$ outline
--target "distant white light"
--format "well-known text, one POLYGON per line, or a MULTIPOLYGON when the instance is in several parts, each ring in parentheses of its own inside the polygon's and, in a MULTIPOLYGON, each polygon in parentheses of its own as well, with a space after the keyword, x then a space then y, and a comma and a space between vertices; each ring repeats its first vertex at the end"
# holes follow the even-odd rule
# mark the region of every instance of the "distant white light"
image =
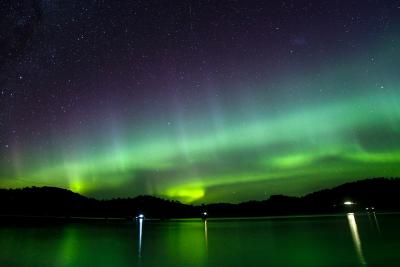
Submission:
POLYGON ((137 217, 137 218, 142 219, 144 218, 144 215, 143 214, 139 214, 137 217))
POLYGON ((342 204, 347 205, 352 205, 355 204, 351 201, 346 201, 342 204))
POLYGON ((203 212, 203 214, 202 212, 203 216, 207 216, 207 212, 203 212))

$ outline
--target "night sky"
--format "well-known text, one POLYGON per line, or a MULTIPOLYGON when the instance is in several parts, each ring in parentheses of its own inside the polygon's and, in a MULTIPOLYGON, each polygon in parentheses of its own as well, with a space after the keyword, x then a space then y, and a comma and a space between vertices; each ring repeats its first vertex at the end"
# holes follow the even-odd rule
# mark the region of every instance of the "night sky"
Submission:
POLYGON ((334 1, 149 1, 5 0, 0 2, 0 187, 51 186, 63 187, 85 195, 100 198, 123 197, 149 194, 191 203, 222 201, 232 202, 266 198, 273 194, 301 195, 312 191, 363 178, 400 176, 400 1, 334 1))

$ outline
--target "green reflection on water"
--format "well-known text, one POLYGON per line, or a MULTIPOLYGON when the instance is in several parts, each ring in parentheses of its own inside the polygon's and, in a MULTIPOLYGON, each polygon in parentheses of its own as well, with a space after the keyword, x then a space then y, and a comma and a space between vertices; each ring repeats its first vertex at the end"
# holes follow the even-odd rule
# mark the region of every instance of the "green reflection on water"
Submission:
POLYGON ((0 266, 14 267, 49 266, 55 267, 112 266, 139 266, 143 267, 162 266, 275 266, 279 267, 292 266, 383 266, 398 266, 400 244, 399 215, 388 215, 369 213, 365 215, 350 214, 330 217, 316 217, 238 220, 183 220, 159 222, 143 220, 127 223, 76 223, 41 226, 19 226, 1 225, 0 230, 0 266))

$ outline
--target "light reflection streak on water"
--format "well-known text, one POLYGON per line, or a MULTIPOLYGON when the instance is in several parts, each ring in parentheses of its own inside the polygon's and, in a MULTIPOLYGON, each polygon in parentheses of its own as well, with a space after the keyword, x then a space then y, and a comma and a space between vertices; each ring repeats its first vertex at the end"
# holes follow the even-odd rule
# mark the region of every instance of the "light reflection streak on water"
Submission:
POLYGON ((366 263, 362 250, 361 241, 359 235, 357 226, 355 218, 354 213, 348 213, 347 216, 348 221, 350 228, 351 233, 353 241, 356 251, 358 257, 362 265, 366 265, 366 263))
POLYGON ((141 258, 142 250, 142 234, 143 222, 143 218, 139 218, 139 233, 138 250, 138 257, 141 258))
POLYGON ((204 230, 205 238, 205 242, 206 252, 208 249, 208 229, 207 220, 204 220, 204 230))
POLYGON ((379 233, 380 235, 381 231, 377 218, 377 217, 375 212, 373 212, 373 215, 376 226, 379 233))

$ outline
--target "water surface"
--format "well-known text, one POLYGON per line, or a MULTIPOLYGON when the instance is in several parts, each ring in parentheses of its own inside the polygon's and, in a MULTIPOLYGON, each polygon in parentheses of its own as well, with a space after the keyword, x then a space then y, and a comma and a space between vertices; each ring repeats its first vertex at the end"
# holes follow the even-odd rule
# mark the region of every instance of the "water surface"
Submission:
POLYGON ((377 214, 371 213, 362 215, 346 214, 337 216, 311 217, 266 218, 262 219, 193 220, 114 222, 69 223, 53 225, 18 226, 6 225, 0 226, 0 266, 15 267, 45 266, 54 267, 111 266, 115 267, 126 266, 158 267, 167 266, 272 266, 280 267, 291 266, 400 266, 400 232, 399 227, 400 215, 392 214, 377 214))

